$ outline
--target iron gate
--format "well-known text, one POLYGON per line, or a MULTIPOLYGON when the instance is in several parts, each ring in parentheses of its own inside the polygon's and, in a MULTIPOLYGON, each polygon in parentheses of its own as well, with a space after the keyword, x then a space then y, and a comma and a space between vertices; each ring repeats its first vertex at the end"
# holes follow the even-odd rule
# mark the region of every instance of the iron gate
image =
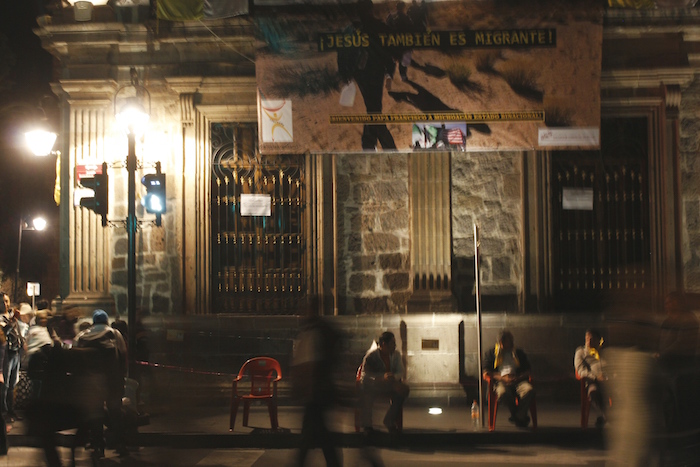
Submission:
POLYGON ((306 238, 304 215, 306 203, 305 191, 304 155, 263 156, 257 152, 257 128, 255 124, 226 124, 216 123, 211 125, 212 177, 211 187, 212 197, 212 288, 213 308, 214 312, 266 314, 296 314, 301 310, 306 290, 305 257, 306 238), (248 194, 263 195, 263 206, 269 196, 270 215, 241 215, 241 195, 248 194))
POLYGON ((555 152, 552 156, 552 185, 553 279, 555 306, 560 309, 593 309, 601 307, 608 298, 632 292, 639 296, 650 293, 650 270, 651 260, 649 200, 647 122, 644 118, 627 119, 607 119, 601 129, 601 151, 555 152), (572 204, 569 208, 565 209, 565 202, 572 204))

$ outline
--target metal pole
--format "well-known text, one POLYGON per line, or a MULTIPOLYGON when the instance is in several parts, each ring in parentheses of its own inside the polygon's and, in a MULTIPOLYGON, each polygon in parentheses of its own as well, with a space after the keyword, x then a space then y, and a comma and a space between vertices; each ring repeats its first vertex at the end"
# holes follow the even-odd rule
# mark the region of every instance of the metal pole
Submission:
POLYGON ((480 268, 479 249, 480 245, 478 224, 474 223, 474 254, 475 276, 476 319, 477 335, 477 360, 479 411, 481 418, 480 422, 482 427, 484 426, 483 393, 482 356, 482 333, 481 310, 480 283, 480 268))
POLYGON ((20 267, 21 249, 22 236, 23 226, 24 221, 22 217, 20 217, 19 225, 18 242, 18 247, 16 269, 15 280, 14 284, 13 297, 14 302, 17 303, 18 296, 17 295, 19 276, 20 267))
POLYGON ((128 151, 127 160, 128 182, 128 215, 126 223, 128 238, 128 306, 127 310, 128 316, 128 356, 129 360, 128 375, 132 377, 134 370, 136 339, 135 329, 136 315, 136 227, 135 195, 136 185, 135 179, 137 162, 135 151, 135 136, 133 126, 130 126, 128 136, 128 151))

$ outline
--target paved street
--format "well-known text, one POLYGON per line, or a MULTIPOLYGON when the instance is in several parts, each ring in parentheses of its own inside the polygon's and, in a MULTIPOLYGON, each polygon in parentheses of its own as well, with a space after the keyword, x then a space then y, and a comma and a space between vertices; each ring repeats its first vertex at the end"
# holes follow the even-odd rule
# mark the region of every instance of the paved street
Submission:
MULTIPOLYGON (((520 430, 507 423, 507 412, 499 415, 496 431, 475 430, 469 425, 468 408, 462 405, 444 407, 441 416, 428 415, 427 406, 407 405, 404 411, 404 433, 396 438, 380 430, 368 441, 372 448, 362 448, 367 442, 365 435, 354 433, 353 412, 343 408, 334 413, 330 424, 342 451, 345 466, 372 466, 368 459, 375 460, 374 465, 390 467, 447 466, 467 465, 496 467, 505 466, 597 466, 610 465, 611 451, 606 449, 608 437, 596 429, 581 430, 579 423, 579 406, 572 404, 548 404, 544 401, 538 405, 538 430, 520 430)), ((109 449, 100 466, 131 466, 280 467, 293 466, 300 438, 301 408, 292 406, 281 406, 279 416, 281 430, 271 433, 267 409, 259 406, 251 409, 249 427, 242 427, 240 413, 233 432, 228 432, 228 407, 192 407, 153 413, 150 424, 140 428, 138 437, 132 441, 132 455, 121 459, 109 449)), ((648 465, 675 467, 694 467, 700 464, 700 446, 686 436, 673 445, 673 440, 652 439, 648 465), (667 449, 657 449, 664 441, 667 449), (659 452, 663 452, 663 458, 658 458, 659 452)), ((23 422, 16 422, 9 436, 10 449, 7 456, 0 457, 0 466, 44 466, 43 456, 35 441, 23 434, 23 422)), ((76 467, 91 467, 90 453, 79 447, 76 451, 76 467)), ((307 461, 306 466, 325 466, 321 451, 313 450, 307 461)), ((63 447, 59 449, 65 466, 70 465, 70 450, 63 447)), ((72 440, 71 432, 58 437, 59 444, 67 447, 72 440)))
MULTIPOLYGON (((549 465, 562 466, 585 466, 592 467, 605 465, 605 451, 598 449, 571 449, 547 446, 489 446, 440 451, 377 449, 368 453, 358 449, 343 449, 344 466, 357 466, 372 465, 365 459, 369 455, 380 460, 385 467, 452 466, 462 465, 515 466, 523 467, 549 465)), ((285 449, 205 449, 141 448, 127 458, 121 459, 111 452, 99 464, 103 466, 190 466, 213 467, 235 466, 240 467, 292 467, 296 451, 285 449)), ((34 467, 44 465, 40 449, 19 447, 11 449, 9 455, 0 459, 0 466, 34 467)), ((307 460, 306 466, 326 466, 320 451, 314 451, 307 460)), ((80 448, 76 453, 76 467, 91 465, 89 454, 80 448)), ((61 453, 65 465, 69 465, 70 453, 68 449, 62 448, 61 453)))

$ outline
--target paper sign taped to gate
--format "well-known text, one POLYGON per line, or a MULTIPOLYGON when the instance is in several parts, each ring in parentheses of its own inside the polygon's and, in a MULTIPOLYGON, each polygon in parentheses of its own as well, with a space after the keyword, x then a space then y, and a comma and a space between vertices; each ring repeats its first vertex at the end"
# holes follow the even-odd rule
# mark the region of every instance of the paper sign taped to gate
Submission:
POLYGON ((268 217, 271 216, 271 196, 264 194, 241 194, 240 212, 241 216, 264 216, 268 217))

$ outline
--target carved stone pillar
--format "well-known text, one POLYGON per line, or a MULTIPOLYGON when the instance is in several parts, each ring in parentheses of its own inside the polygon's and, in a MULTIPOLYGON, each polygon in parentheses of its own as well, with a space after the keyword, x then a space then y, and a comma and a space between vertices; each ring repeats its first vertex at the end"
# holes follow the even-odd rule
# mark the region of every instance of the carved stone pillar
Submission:
POLYGON ((668 213, 667 228, 673 235, 669 235, 666 240, 667 256, 673 259, 669 263, 668 275, 674 276, 669 277, 665 285, 668 290, 674 289, 680 291, 684 289, 682 249, 682 205, 680 155, 680 120, 681 90, 680 85, 664 85, 666 126, 665 165, 670 168, 665 179, 666 186, 673 186, 673 197, 669 196, 665 203, 665 208, 668 213))
POLYGON ((182 145, 183 151, 181 160, 182 180, 182 212, 177 220, 182 224, 182 262, 183 308, 186 313, 206 313, 210 311, 211 301, 211 247, 210 228, 211 214, 211 161, 210 126, 212 122, 249 122, 257 120, 256 92, 256 82, 254 77, 243 78, 239 77, 211 78, 193 77, 171 77, 166 79, 169 88, 180 95, 180 115, 182 127, 182 145))
POLYGON ((411 237, 411 263, 414 292, 408 304, 408 311, 456 311, 456 302, 451 292, 451 260, 450 153, 435 153, 414 153, 410 155, 411 237))
MULTIPOLYGON (((62 195, 61 216, 62 273, 67 275, 68 296, 63 297, 61 307, 76 305, 86 314, 97 308, 114 309, 114 300, 110 291, 112 253, 110 229, 102 227, 100 217, 93 212, 76 204, 78 184, 78 173, 113 160, 111 137, 113 133, 112 96, 114 92, 114 83, 81 82, 62 82, 56 94, 63 94, 64 102, 63 124, 61 165, 62 169, 61 184, 62 195)), ((110 192, 110 211, 115 196, 110 192)))

